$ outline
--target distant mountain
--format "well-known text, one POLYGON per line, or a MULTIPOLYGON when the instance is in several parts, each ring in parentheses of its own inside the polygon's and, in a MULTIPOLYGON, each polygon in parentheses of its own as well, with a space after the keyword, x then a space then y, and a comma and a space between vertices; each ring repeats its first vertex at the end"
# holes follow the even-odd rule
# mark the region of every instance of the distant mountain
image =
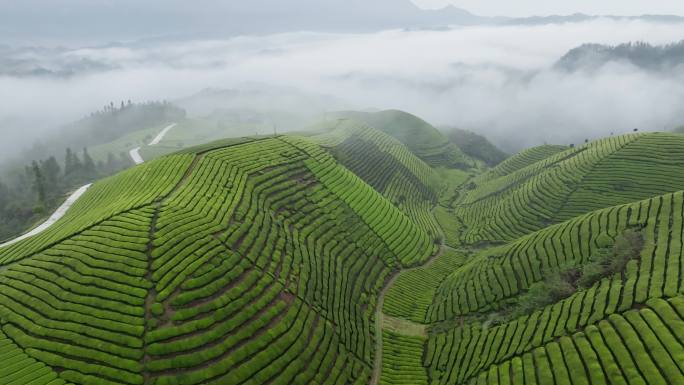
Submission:
POLYGON ((645 70, 654 71, 668 71, 684 64, 684 40, 677 43, 660 46, 654 46, 643 42, 621 44, 616 46, 611 46, 595 44, 586 44, 571 50, 558 61, 555 66, 558 69, 572 72, 582 70, 596 70, 607 64, 616 62, 627 63, 645 70))
POLYGON ((80 74, 112 70, 116 67, 106 62, 73 54, 75 51, 62 48, 51 48, 30 46, 22 47, 11 47, 0 44, 0 74, 12 77, 59 77, 63 78, 80 74))
POLYGON ((576 13, 571 15, 560 15, 538 16, 519 18, 513 18, 503 21, 503 24, 524 25, 543 25, 550 24, 573 23, 583 22, 601 19, 620 20, 637 20, 664 23, 680 23, 684 22, 684 17, 673 15, 652 15, 630 16, 606 15, 589 15, 581 13, 576 13))
POLYGON ((528 25, 579 22, 602 18, 656 21, 661 22, 684 22, 682 17, 666 15, 650 15, 631 17, 576 14, 567 16, 552 16, 521 18, 483 17, 453 6, 432 10, 421 9, 410 0, 260 0, 238 1, 202 0, 191 2, 176 0, 119 0, 115 2, 72 0, 24 0, 2 3, 0 15, 0 43, 15 45, 100 45, 107 42, 127 42, 141 40, 155 41, 159 39, 197 39, 222 38, 239 35, 256 35, 300 31, 339 32, 365 32, 389 29, 440 29, 455 25, 528 25))
POLYGON ((28 41, 34 44, 54 43, 83 44, 99 44, 109 41, 121 41, 163 37, 182 38, 207 38, 232 36, 246 34, 265 34, 296 31, 360 32, 397 28, 431 28, 455 24, 466 25, 492 22, 491 18, 475 16, 464 10, 449 6, 440 10, 422 10, 408 0, 287 0, 261 0, 239 1, 200 0, 192 3, 179 0, 151 0, 142 2, 134 0, 120 0, 116 2, 86 2, 79 0, 58 0, 47 2, 40 0, 27 0, 19 2, 4 2, 0 14, 0 42, 23 45, 28 41))

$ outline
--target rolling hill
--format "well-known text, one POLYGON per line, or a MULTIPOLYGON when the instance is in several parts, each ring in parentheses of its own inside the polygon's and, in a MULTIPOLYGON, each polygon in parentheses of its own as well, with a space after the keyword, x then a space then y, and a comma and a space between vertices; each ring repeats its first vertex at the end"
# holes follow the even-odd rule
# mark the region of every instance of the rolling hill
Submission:
POLYGON ((418 117, 399 110, 387 110, 378 112, 339 112, 331 115, 338 117, 348 118, 363 122, 375 128, 388 134, 407 146, 410 151, 423 160, 429 165, 434 167, 467 168, 475 166, 473 160, 467 156, 441 132, 433 126, 418 117))
POLYGON ((238 383, 247 379, 258 383, 278 376, 279 380, 326 378, 332 382, 341 378, 360 383, 366 382, 373 354, 371 317, 378 288, 394 267, 421 263, 437 250, 434 239, 375 190, 339 164, 316 143, 298 137, 278 137, 223 143, 152 161, 95 184, 58 225, 33 239, 2 249, 2 331, 16 349, 58 370, 45 374, 46 383, 56 376, 76 383, 238 383), (288 366, 287 375, 279 371, 288 366))
POLYGON ((684 136, 676 134, 652 133, 648 134, 633 134, 603 139, 595 142, 557 152, 561 147, 544 147, 525 151, 473 180, 470 189, 465 190, 462 198, 454 207, 454 212, 464 222, 460 237, 467 243, 482 241, 508 241, 530 232, 577 216, 590 211, 622 203, 627 203, 670 192, 684 190, 684 179, 680 171, 683 164, 684 136), (532 161, 545 156, 541 161, 532 161))
POLYGON ((611 137, 577 147, 543 146, 523 151, 488 169, 420 119, 396 110, 379 113, 344 113, 316 124, 310 131, 285 135, 226 139, 165 155, 95 183, 54 226, 40 234, 0 250, 0 384, 385 384, 389 385, 452 384, 684 384, 684 301, 682 244, 684 209, 684 180, 681 175, 684 135, 657 133, 611 137))

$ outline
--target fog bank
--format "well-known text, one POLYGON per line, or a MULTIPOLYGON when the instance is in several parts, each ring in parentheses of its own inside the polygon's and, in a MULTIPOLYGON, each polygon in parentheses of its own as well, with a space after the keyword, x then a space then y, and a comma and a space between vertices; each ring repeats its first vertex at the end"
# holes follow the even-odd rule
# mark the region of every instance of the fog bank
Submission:
POLYGON ((31 142, 44 132, 99 108, 111 100, 179 99, 205 88, 239 88, 246 82, 293 88, 314 94, 328 94, 345 101, 348 108, 398 108, 414 113, 437 125, 459 126, 483 133, 507 150, 548 142, 565 144, 633 129, 658 130, 684 123, 684 72, 678 67, 667 73, 650 72, 622 63, 612 63, 593 71, 558 72, 552 69, 555 62, 569 50, 585 43, 617 44, 632 41, 662 44, 678 41, 684 36, 684 25, 628 21, 598 20, 592 22, 535 26, 486 26, 464 27, 441 31, 404 31, 396 30, 365 34, 297 33, 182 42, 166 41, 77 49, 0 48, 0 132, 4 138, 0 150, 5 154, 31 142))

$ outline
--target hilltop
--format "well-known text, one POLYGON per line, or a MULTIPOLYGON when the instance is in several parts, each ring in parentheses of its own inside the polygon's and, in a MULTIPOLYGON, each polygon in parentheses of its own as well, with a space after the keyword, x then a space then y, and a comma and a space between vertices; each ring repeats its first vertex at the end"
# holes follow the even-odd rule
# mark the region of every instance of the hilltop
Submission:
POLYGON ((42 233, 0 249, 0 338, 4 359, 0 361, 0 383, 73 384, 546 384, 683 383, 684 315, 682 239, 684 135, 668 133, 632 134, 607 138, 575 147, 547 145, 526 150, 491 167, 461 151, 457 137, 446 136, 422 119, 398 110, 375 113, 346 112, 332 115, 303 132, 225 139, 164 155, 94 183, 59 221, 42 233))
POLYGON ((377 112, 339 112, 330 115, 335 116, 349 118, 361 121, 395 138, 405 145, 417 156, 433 167, 444 166, 463 169, 474 166, 472 159, 465 155, 459 147, 453 143, 438 129, 416 116, 399 110, 388 110, 377 112))
MULTIPOLYGON (((440 9, 422 9, 409 0, 328 0, 324 3, 313 0, 292 0, 285 2, 274 0, 254 0, 247 2, 224 2, 216 0, 206 0, 201 7, 189 7, 180 0, 150 1, 143 3, 131 0, 120 0, 115 7, 97 3, 85 5, 76 0, 57 0, 47 3, 36 0, 25 0, 6 4, 0 17, 0 22, 9 33, 2 37, 1 43, 14 45, 18 42, 31 41, 35 45, 46 43, 53 47, 56 40, 64 45, 99 45, 108 43, 112 47, 119 47, 124 42, 137 40, 134 44, 141 44, 198 39, 213 39, 249 35, 260 35, 304 31, 358 33, 395 29, 440 29, 455 26, 490 25, 536 25, 576 23, 607 19, 664 23, 682 23, 684 18, 676 15, 645 15, 635 16, 575 14, 522 17, 481 16, 450 4, 440 9), (44 27, 40 33, 19 22, 30 16, 44 27), (58 28, 68 22, 70 29, 58 28), (119 28, 124 22, 128 28, 119 28), (40 6, 41 12, 35 12, 40 6)), ((87 71, 105 68, 110 64, 97 61, 85 61, 75 65, 87 71)), ((19 64, 22 73, 26 73, 20 60, 6 60, 3 64, 13 69, 19 64)), ((34 74, 41 75, 52 72, 47 64, 36 68, 34 74)))

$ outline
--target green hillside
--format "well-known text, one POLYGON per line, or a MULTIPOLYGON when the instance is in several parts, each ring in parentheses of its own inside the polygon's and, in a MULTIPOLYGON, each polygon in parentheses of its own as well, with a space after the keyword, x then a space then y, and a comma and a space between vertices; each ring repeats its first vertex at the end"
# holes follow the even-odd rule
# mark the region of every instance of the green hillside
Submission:
POLYGON ((330 152, 339 163, 343 165, 362 179, 420 225, 433 235, 440 233, 439 227, 431 212, 441 192, 448 187, 440 178, 439 174, 410 151, 399 141, 379 130, 359 121, 348 119, 320 122, 314 128, 323 133, 309 137, 330 152))
POLYGON ((504 162, 481 177, 474 180, 471 187, 453 207, 454 212, 463 222, 460 236, 462 241, 469 243, 489 241, 509 241, 528 233, 596 209, 643 199, 653 196, 684 189, 684 175, 681 171, 684 164, 684 136, 664 133, 634 134, 608 138, 559 152, 554 148, 544 148, 529 150, 504 162))
POLYGON ((568 149, 566 146, 552 145, 544 145, 524 150, 506 159, 478 177, 475 181, 480 183, 504 176, 531 165, 558 153, 568 149))
MULTIPOLYGON (((382 366, 388 373, 386 384, 402 384, 401 378, 412 378, 418 384, 671 384, 684 383, 684 301, 682 243, 684 210, 681 180, 673 171, 680 166, 684 137, 657 133, 606 139, 578 149, 544 147, 523 152, 473 180, 471 191, 458 204, 477 195, 504 213, 520 208, 553 207, 552 188, 564 193, 569 180, 575 182, 564 201, 566 209, 552 218, 556 225, 538 225, 539 230, 513 226, 516 216, 508 214, 509 220, 491 224, 491 228, 515 229, 524 235, 508 239, 482 236, 479 246, 464 246, 436 258, 431 265, 401 272, 384 299, 385 344, 396 356, 382 366), (505 193, 517 206, 502 206, 505 193), (398 328, 397 318, 412 321, 398 328), (415 335, 416 325, 423 325, 425 332, 415 335), (492 241, 506 241, 498 246, 485 246, 492 241), (415 350, 416 341, 423 341, 423 349, 415 350), (561 179, 563 170, 575 179, 561 179), (557 173, 555 178, 544 175, 547 171, 557 173)), ((472 211, 472 223, 489 225, 482 205, 472 211)), ((450 213, 467 231, 466 207, 450 213)))
POLYGON ((444 128, 445 132, 449 140, 456 145, 467 155, 475 159, 480 160, 490 167, 495 166, 507 159, 509 156, 489 141, 486 137, 467 130, 456 128, 444 128))
MULTIPOLYGON (((38 236, 0 251, 0 308, 2 312, 2 331, 31 357, 54 368, 61 379, 78 383, 143 383, 166 384, 266 382, 278 378, 278 382, 367 383, 372 364, 372 314, 377 293, 387 275, 397 266, 419 264, 437 250, 432 238, 370 186, 343 167, 314 142, 292 136, 241 141, 159 159, 97 183, 59 225, 38 236)), ((23 368, 2 366, 3 372, 23 368)))
POLYGON ((40 234, 0 250, 0 384, 268 384, 499 385, 684 384, 684 225, 684 135, 657 133, 611 137, 578 147, 543 146, 520 152, 490 169, 443 142, 423 121, 393 110, 376 114, 356 113, 316 123, 312 131, 289 135, 225 139, 160 157, 95 183, 54 226, 40 234))
POLYGON ((388 110, 373 113, 361 112, 340 112, 332 115, 339 117, 348 118, 363 122, 392 136, 407 146, 410 151, 423 160, 429 165, 435 167, 443 166, 448 167, 468 168, 474 165, 473 161, 461 151, 458 146, 450 142, 448 138, 433 126, 418 117, 402 111, 394 110, 388 110))
POLYGON ((427 345, 424 365, 429 368, 435 383, 564 383, 568 376, 579 383, 620 383, 675 384, 684 381, 681 370, 684 336, 682 284, 682 192, 597 211, 529 235, 492 252, 483 252, 450 276, 441 284, 428 316, 431 320, 463 319, 471 314, 470 322, 445 327, 431 334, 427 345), (520 314, 510 310, 522 307, 536 287, 553 292, 557 287, 549 283, 549 277, 559 273, 568 289, 560 298, 553 298, 520 314), (607 269, 596 275, 596 262, 604 252, 612 259, 624 258, 625 265, 616 270, 607 269), (621 249, 616 243, 623 242, 626 229, 633 229, 639 238, 634 248, 621 249))

